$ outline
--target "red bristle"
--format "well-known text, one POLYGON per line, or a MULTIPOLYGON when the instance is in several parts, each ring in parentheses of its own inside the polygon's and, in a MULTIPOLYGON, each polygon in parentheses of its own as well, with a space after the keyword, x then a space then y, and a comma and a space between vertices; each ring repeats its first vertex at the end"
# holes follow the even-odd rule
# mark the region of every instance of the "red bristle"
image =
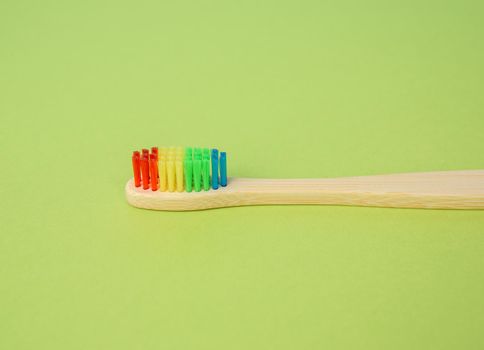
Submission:
MULTIPOLYGON (((149 150, 147 149, 142 149, 141 156, 141 157, 145 157, 147 158, 148 166, 149 168, 149 150)), ((148 175, 146 177, 149 183, 150 179, 149 172, 148 170, 148 175)))
MULTIPOLYGON (((158 147, 152 147, 151 150, 153 152, 151 153, 156 155, 156 160, 158 163, 159 158, 158 147)), ((157 169, 156 176, 157 180, 159 178, 158 167, 157 165, 156 169, 157 169)))
POLYGON ((142 179, 143 189, 145 190, 149 189, 149 159, 144 154, 141 158, 141 165, 142 179))
POLYGON ((151 187, 152 191, 156 191, 157 189, 158 183, 157 179, 158 171, 157 162, 157 158, 156 154, 151 153, 150 156, 149 164, 151 183, 151 187))
POLYGON ((156 155, 156 160, 158 160, 158 147, 152 147, 151 150, 152 153, 156 155))
POLYGON ((139 187, 141 186, 141 182, 140 163, 140 152, 138 151, 134 151, 132 157, 132 164, 133 168, 134 180, 135 187, 139 187))

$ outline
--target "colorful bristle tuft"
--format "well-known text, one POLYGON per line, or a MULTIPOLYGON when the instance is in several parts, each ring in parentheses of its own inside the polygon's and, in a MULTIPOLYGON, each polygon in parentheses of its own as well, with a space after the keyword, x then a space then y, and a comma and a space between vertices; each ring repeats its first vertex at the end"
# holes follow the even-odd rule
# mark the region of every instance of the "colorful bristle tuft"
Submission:
POLYGON ((170 146, 172 147, 151 147, 151 153, 149 149, 142 149, 141 152, 135 150, 132 155, 132 164, 134 180, 134 186, 148 190, 166 192, 193 192, 208 191, 211 189, 216 190, 221 186, 223 187, 227 185, 227 175, 226 152, 220 152, 216 149, 187 147, 187 148, 170 146))
POLYGON ((218 169, 219 159, 218 150, 216 149, 212 149, 212 159, 211 157, 212 163, 212 189, 216 190, 219 186, 218 183, 219 179, 218 176, 219 172, 218 169))
POLYGON ((200 192, 201 188, 201 160, 199 159, 194 159, 193 162, 193 174, 194 188, 195 192, 200 192))
POLYGON ((143 189, 146 190, 149 188, 149 179, 150 181, 149 172, 149 161, 148 157, 144 152, 143 154, 140 161, 141 171, 142 177, 142 181, 143 189))
POLYGON ((227 185, 227 167, 226 152, 221 152, 220 155, 220 184, 223 188, 224 187, 227 185))
POLYGON ((149 162, 150 182, 152 191, 156 191, 157 190, 158 182, 158 173, 157 158, 157 154, 153 153, 150 154, 149 162))
POLYGON ((193 184, 193 162, 192 155, 191 153, 186 155, 184 162, 185 180, 185 186, 186 192, 192 192, 193 184))
POLYGON ((140 187, 141 185, 141 177, 140 158, 140 152, 138 151, 134 151, 132 157, 132 162, 134 177, 134 183, 136 187, 140 187))

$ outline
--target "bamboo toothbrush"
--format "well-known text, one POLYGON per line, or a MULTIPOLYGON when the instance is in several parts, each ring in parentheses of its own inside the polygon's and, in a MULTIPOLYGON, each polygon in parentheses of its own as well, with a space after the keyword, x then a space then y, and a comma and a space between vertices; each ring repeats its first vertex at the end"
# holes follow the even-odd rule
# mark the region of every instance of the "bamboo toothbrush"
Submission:
POLYGON ((128 203, 136 207, 157 210, 180 211, 251 205, 315 204, 322 205, 342 205, 405 208, 448 209, 484 209, 484 170, 454 171, 367 176, 326 179, 269 179, 227 178, 227 160, 226 153, 213 149, 171 147, 163 148, 152 147, 151 152, 147 149, 133 152, 132 161, 134 177, 127 182, 125 190, 128 203))

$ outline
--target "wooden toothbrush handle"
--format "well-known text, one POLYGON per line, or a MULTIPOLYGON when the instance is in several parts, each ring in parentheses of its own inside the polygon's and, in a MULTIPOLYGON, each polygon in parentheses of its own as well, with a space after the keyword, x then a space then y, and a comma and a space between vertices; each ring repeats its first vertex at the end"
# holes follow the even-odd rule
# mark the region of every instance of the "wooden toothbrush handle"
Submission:
POLYGON ((352 177, 328 179, 251 179, 237 178, 230 182, 226 190, 241 201, 240 205, 275 204, 314 204, 364 206, 406 208, 463 209, 484 209, 484 170, 472 170, 468 171, 456 171, 400 174, 352 177))
POLYGON ((402 174, 353 177, 328 179, 264 179, 230 178, 227 186, 215 190, 196 192, 165 192, 144 190, 140 187, 135 187, 132 178, 126 185, 125 191, 128 202, 135 207, 158 210, 180 211, 251 205, 305 204, 338 205, 408 208, 452 209, 484 209, 484 170, 473 170, 469 171, 458 171, 402 174))

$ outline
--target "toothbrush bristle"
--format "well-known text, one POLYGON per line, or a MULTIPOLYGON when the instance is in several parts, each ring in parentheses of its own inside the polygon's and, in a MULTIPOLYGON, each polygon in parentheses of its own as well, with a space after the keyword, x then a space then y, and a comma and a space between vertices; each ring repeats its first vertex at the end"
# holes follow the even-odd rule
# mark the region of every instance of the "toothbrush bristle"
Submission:
POLYGON ((156 191, 157 189, 158 184, 157 177, 158 179, 157 160, 157 156, 155 153, 151 153, 149 159, 149 163, 150 177, 151 181, 150 182, 152 191, 156 191))
POLYGON ((145 191, 149 188, 150 177, 149 176, 149 160, 146 154, 144 152, 143 154, 140 161, 142 180, 142 186, 145 191))
POLYGON ((140 160, 140 152, 138 151, 133 151, 132 159, 132 163, 134 176, 134 182, 136 187, 140 187, 141 185, 141 179, 140 160))
POLYGON ((218 149, 183 147, 151 147, 151 151, 145 148, 140 151, 134 151, 132 157, 132 163, 134 178, 134 186, 141 187, 145 190, 151 189, 152 191, 173 192, 192 192, 209 191, 210 189, 217 190, 220 186, 225 187, 227 184, 226 152, 219 152, 218 149))
POLYGON ((152 147, 151 148, 151 153, 152 153, 156 155, 158 155, 158 147, 154 147, 156 146, 152 147))
POLYGON ((226 152, 220 152, 220 184, 223 188, 224 187, 227 185, 227 169, 226 152))
POLYGON ((218 150, 216 149, 212 149, 212 174, 213 172, 212 179, 212 189, 216 190, 219 186, 218 187, 219 182, 218 173, 219 175, 218 169, 219 157, 218 150))

